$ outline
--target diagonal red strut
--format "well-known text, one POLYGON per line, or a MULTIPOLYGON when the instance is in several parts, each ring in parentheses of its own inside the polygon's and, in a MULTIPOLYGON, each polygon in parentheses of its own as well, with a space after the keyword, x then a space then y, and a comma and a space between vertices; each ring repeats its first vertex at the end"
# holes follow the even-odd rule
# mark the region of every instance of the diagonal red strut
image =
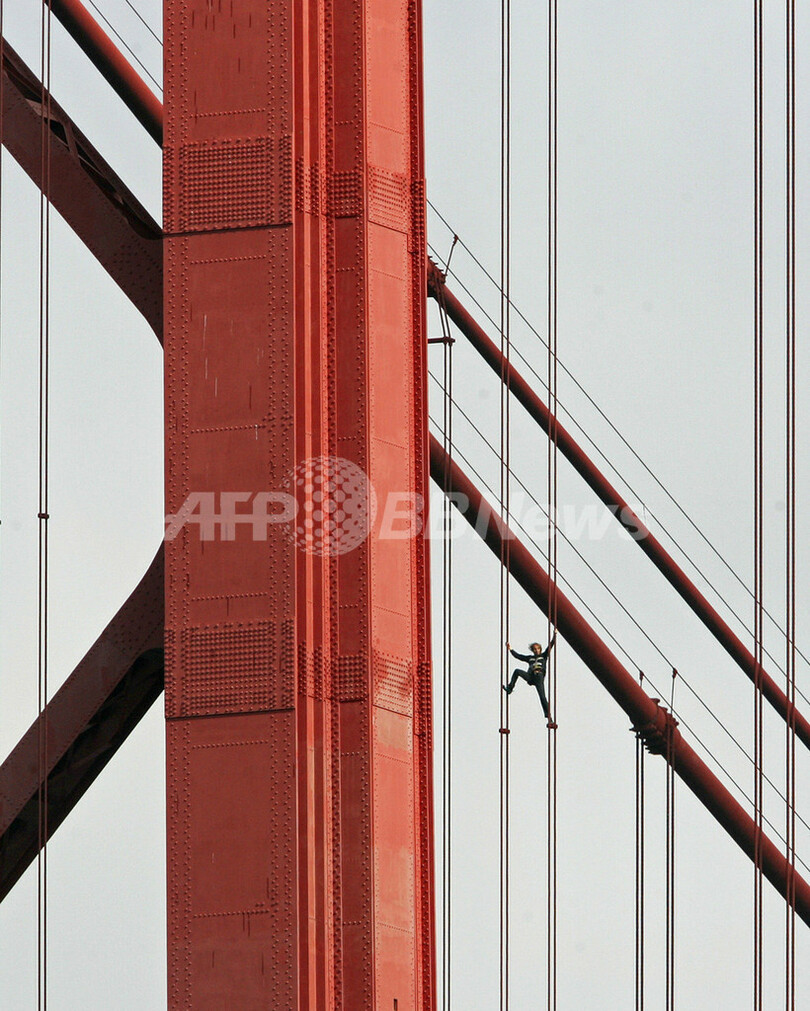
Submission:
POLYGON ((36 720, 0 767, 0 901, 10 890, 36 856, 42 840, 39 823, 39 794, 42 770, 47 781, 48 835, 52 835, 163 690, 163 549, 161 545, 145 576, 50 702, 41 717, 36 720), (46 741, 42 755, 39 746, 46 741))
POLYGON ((163 137, 163 113, 162 104, 89 12, 79 0, 46 0, 46 4, 78 44, 156 142, 161 145, 163 137))
POLYGON ((43 118, 50 129, 49 150, 50 163, 49 200, 119 286, 141 312, 161 340, 163 327, 162 281, 163 269, 161 229, 70 118, 47 93, 44 105, 41 82, 3 39, 2 88, 3 144, 35 184, 42 190, 42 168, 43 118))

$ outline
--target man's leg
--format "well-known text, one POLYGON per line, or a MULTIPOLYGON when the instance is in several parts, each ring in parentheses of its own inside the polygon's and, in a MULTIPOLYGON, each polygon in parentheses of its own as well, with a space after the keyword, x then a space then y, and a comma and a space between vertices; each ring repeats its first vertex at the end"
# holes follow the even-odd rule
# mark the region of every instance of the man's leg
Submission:
POLYGON ((513 673, 508 685, 504 686, 504 690, 509 694, 513 691, 519 677, 525 677, 525 672, 517 668, 513 673))
POLYGON ((537 682, 536 687, 540 700, 544 715, 548 723, 549 727, 557 727, 550 715, 548 699, 547 699, 544 686, 545 678, 542 678, 537 682))

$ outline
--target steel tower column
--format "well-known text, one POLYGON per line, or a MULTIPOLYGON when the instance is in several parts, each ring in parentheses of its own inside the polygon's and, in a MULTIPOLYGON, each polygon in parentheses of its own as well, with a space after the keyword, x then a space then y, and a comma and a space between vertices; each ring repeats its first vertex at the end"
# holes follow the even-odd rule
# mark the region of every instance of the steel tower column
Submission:
POLYGON ((380 539, 379 521, 366 541, 344 554, 304 550, 293 542, 290 524, 249 520, 266 508, 243 494, 295 490, 300 517, 316 518, 337 499, 328 485, 287 483, 303 460, 345 458, 367 474, 382 507, 390 493, 427 494, 423 158, 421 108, 421 16, 419 0, 247 0, 239 4, 168 0, 165 9, 165 160, 166 512, 178 514, 191 493, 212 493, 217 517, 209 527, 198 513, 166 547, 166 689, 170 1008, 432 1008, 433 962, 428 566, 423 539, 380 539))

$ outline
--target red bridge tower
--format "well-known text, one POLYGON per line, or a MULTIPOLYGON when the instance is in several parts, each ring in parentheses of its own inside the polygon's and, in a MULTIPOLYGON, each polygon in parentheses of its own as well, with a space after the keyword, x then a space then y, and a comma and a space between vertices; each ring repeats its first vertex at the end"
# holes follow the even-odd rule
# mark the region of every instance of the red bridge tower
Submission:
MULTIPOLYGON (((380 539, 377 525, 361 545, 346 553, 328 532, 313 552, 294 544, 283 524, 240 522, 238 512, 256 507, 245 493, 279 492, 302 461, 325 458, 327 478, 346 459, 366 473, 382 507, 391 492, 426 496, 428 475, 424 307, 426 298, 421 79, 421 12, 418 0, 187 0, 168 0, 165 15, 165 132, 164 163, 167 512, 178 513, 193 493, 213 493, 219 517, 212 540, 204 525, 189 523, 166 547, 166 664, 170 1006, 176 1008, 416 1009, 433 1007, 432 832, 428 572, 426 543, 420 538, 380 539)), ((301 517, 329 511, 334 482, 294 484, 301 517)))

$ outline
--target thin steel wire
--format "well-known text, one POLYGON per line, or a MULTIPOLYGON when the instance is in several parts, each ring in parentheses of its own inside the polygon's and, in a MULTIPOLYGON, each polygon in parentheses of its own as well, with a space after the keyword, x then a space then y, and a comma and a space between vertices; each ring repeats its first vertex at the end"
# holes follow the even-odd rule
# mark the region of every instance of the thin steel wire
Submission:
MULTIPOLYGON (((676 873, 675 869, 676 831, 676 809, 675 774, 673 764, 673 746, 674 724, 668 720, 666 732, 666 847, 666 968, 665 975, 666 995, 665 1006, 667 1011, 674 1011, 676 990, 676 967, 675 963, 676 951, 676 873)), ((674 700, 677 672, 673 667, 672 674, 669 713, 674 716, 674 700)))
MULTIPOLYGON (((548 166, 547 189, 548 210, 547 225, 548 232, 547 317, 548 339, 547 367, 550 411, 555 422, 549 435, 547 456, 550 550, 548 600, 547 643, 551 643, 557 623, 558 537, 557 521, 558 515, 557 376, 557 248, 558 227, 557 162, 558 157, 557 98, 557 0, 548 0, 548 166)), ((557 649, 550 653, 548 671, 550 708, 547 750, 547 1009, 555 1011, 557 1003, 557 736, 551 725, 558 717, 557 692, 557 649)))
POLYGON ((39 358, 38 381, 38 553, 37 679, 38 775, 37 803, 38 813, 37 894, 37 1005, 40 1011, 47 1009, 48 945, 48 878, 47 865, 48 821, 48 745, 45 715, 48 698, 48 640, 49 600, 48 574, 49 554, 48 534, 49 506, 49 402, 50 292, 49 255, 50 251, 51 31, 51 0, 42 8, 40 41, 41 45, 41 181, 39 223, 39 358))
MULTIPOLYGON (((449 467, 444 480, 442 543, 442 656, 443 685, 442 690, 442 964, 442 1007, 447 1011, 451 1009, 452 961, 452 608, 453 604, 450 481, 449 467)), ((444 304, 439 300, 439 312, 443 338, 443 447, 446 455, 452 462, 453 448, 452 422, 453 418, 453 402, 452 338, 444 304)))
POLYGON ((162 94, 163 90, 162 86, 157 80, 100 9, 92 0, 86 0, 89 4, 138 65, 162 94))
POLYGON ((796 196, 795 153, 795 0, 786 0, 786 330, 786 525, 785 530, 786 552, 786 692, 790 708, 786 729, 785 762, 786 824, 785 828, 787 873, 785 924, 786 1011, 796 1011, 796 892, 795 871, 796 849, 796 732, 795 719, 796 683, 796 395, 796 247, 795 220, 796 196))
MULTIPOLYGON (((507 366, 511 353, 511 318, 510 301, 511 277, 511 0, 501 0, 500 107, 500 286, 501 292, 499 338, 503 365, 500 388, 500 465, 499 506, 500 515, 508 524, 510 509, 510 399, 507 384, 507 366)), ((500 921, 499 998, 501 1011, 508 1011, 509 1004, 510 880, 510 788, 509 697, 500 689, 506 679, 506 655, 502 645, 509 640, 510 620, 510 545, 506 542, 501 545, 500 586, 500 664, 498 689, 500 718, 499 758, 500 854, 500 921)))
POLYGON ((129 0, 125 0, 126 4, 130 8, 137 18, 154 38, 162 48, 163 46, 163 42, 160 36, 155 32, 151 26, 140 13, 134 5, 129 0))
POLYGON ((763 999, 763 879, 761 846, 763 811, 763 704, 761 687, 763 636, 763 550, 764 410, 763 268, 763 0, 754 0, 753 52, 754 68, 754 207, 753 272, 754 304, 753 308, 754 384, 753 412, 754 444, 753 472, 754 490, 753 512, 754 528, 753 548, 754 562, 754 633, 755 677, 753 701, 754 745, 754 815, 756 830, 753 893, 753 1003, 756 1011, 761 1011, 763 999))
MULTIPOLYGON (((635 1011, 643 1011, 644 1006, 645 916, 644 902, 645 898, 645 842, 644 838, 645 802, 644 759, 645 751, 641 733, 636 733, 635 802, 635 1011)), ((641 674, 640 683, 644 679, 641 674)))

